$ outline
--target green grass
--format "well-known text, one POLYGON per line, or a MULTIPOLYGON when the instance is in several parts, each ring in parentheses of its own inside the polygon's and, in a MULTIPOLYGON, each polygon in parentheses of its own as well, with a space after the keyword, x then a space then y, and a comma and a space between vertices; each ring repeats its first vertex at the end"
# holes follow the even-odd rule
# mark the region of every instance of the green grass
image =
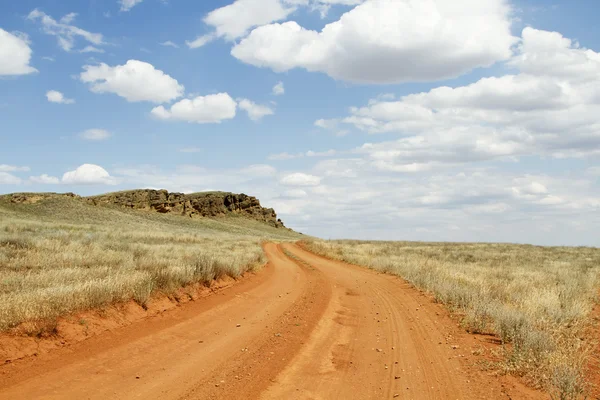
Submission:
POLYGON ((66 314, 133 299, 144 306, 153 292, 159 291, 169 293, 189 284, 200 283, 210 284, 214 279, 227 275, 235 278, 265 263, 261 245, 262 240, 282 241, 299 239, 300 235, 284 228, 275 228, 257 221, 234 216, 217 218, 193 218, 105 206, 92 206, 79 199, 57 195, 29 204, 12 204, 9 197, 0 196, 0 330, 7 330, 25 322, 38 322, 46 324, 66 314))
POLYGON ((399 275, 417 287, 432 293, 438 301, 445 304, 462 318, 462 324, 469 332, 496 335, 503 344, 504 361, 501 366, 507 373, 523 376, 533 385, 548 389, 557 398, 574 400, 586 392, 586 383, 583 371, 587 355, 594 344, 585 334, 593 322, 589 317, 593 307, 597 305, 600 280, 600 248, 542 247, 528 245, 343 241, 307 241, 307 248, 316 253, 357 265, 362 265, 382 272, 399 275))

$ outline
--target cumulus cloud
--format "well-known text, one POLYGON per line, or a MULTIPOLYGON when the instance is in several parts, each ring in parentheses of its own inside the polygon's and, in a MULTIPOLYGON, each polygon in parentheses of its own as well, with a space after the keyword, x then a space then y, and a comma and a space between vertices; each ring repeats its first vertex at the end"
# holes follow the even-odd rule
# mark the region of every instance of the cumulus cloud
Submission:
POLYGON ((231 54, 243 62, 260 67, 268 67, 279 73, 298 67, 315 72, 323 72, 336 79, 369 83, 396 83, 414 81, 433 81, 456 77, 478 67, 486 67, 511 57, 511 46, 517 41, 511 34, 510 8, 505 0, 492 0, 488 1, 464 0, 449 2, 445 0, 371 0, 363 3, 344 14, 339 20, 327 25, 319 32, 303 28, 294 21, 264 25, 255 29, 245 38, 233 47, 231 54))
POLYGON ((199 48, 216 39, 221 38, 231 41, 244 37, 252 28, 278 21, 286 20, 290 15, 300 7, 309 7, 313 10, 319 10, 323 18, 332 5, 344 5, 349 6, 361 4, 364 0, 236 0, 231 4, 211 11, 204 17, 203 22, 211 28, 211 32, 199 36, 194 40, 185 42, 191 48, 199 48))
POLYGON ((64 174, 62 178, 62 184, 79 185, 98 184, 109 185, 113 185, 117 183, 115 178, 111 177, 109 173, 103 168, 97 165, 91 164, 84 164, 73 171, 69 171, 64 174))
POLYGON ((81 139, 91 141, 101 141, 109 139, 112 135, 111 133, 105 130, 101 129, 89 129, 80 133, 79 136, 81 139))
POLYGON ((276 96, 283 95, 285 92, 285 90, 283 82, 280 81, 274 86, 272 90, 272 94, 276 96))
POLYGON ((316 176, 304 173, 294 173, 283 176, 279 182, 284 185, 291 186, 318 186, 322 179, 316 176))
POLYGON ((7 185, 17 185, 21 184, 22 180, 20 178, 13 175, 7 172, 4 172, 0 171, 0 184, 7 185))
POLYGON ((76 38, 81 38, 95 46, 104 45, 103 35, 99 33, 92 33, 77 27, 71 24, 77 15, 76 13, 70 13, 66 15, 58 21, 38 9, 34 9, 28 16, 28 19, 32 21, 38 21, 41 23, 43 32, 49 35, 56 36, 59 46, 65 51, 71 51, 75 45, 76 38))
POLYGON ((200 96, 193 99, 184 99, 172 105, 170 109, 160 106, 154 108, 151 112, 154 117, 164 120, 174 120, 191 122, 203 124, 206 123, 220 123, 224 120, 233 119, 236 114, 237 103, 226 93, 219 93, 214 95, 200 96))
POLYGON ((179 84, 177 80, 157 69, 151 64, 136 60, 129 60, 125 65, 109 66, 103 63, 94 66, 90 65, 85 65, 79 77, 81 81, 90 85, 90 91, 97 93, 114 93, 130 102, 150 101, 158 104, 171 101, 182 96, 184 92, 184 86, 179 84))
POLYGON ((63 104, 74 104, 75 100, 64 97, 63 93, 60 92, 55 90, 51 90, 46 93, 47 100, 50 101, 48 102, 63 104))
POLYGON ((43 174, 39 176, 31 176, 29 179, 31 182, 41 184, 60 184, 60 180, 56 177, 50 176, 46 174, 43 174))
POLYGON ((125 12, 126 12, 132 9, 132 8, 138 4, 139 4, 144 0, 119 0, 118 2, 120 6, 120 11, 125 12))
POLYGON ((263 105, 257 104, 250 100, 246 99, 239 99, 238 102, 239 108, 247 112, 248 116, 252 121, 256 122, 260 121, 263 117, 274 114, 274 111, 270 107, 263 105))
POLYGON ((205 24, 214 29, 212 33, 200 36, 193 41, 186 42, 190 48, 197 48, 202 46, 214 39, 222 37, 230 41, 237 39, 245 35, 251 28, 287 18, 296 8, 286 4, 279 0, 236 0, 234 3, 214 10, 208 13, 203 20, 205 24))
POLYGON ((416 172, 448 165, 530 155, 552 156, 556 158, 589 157, 600 154, 600 53, 577 46, 557 33, 526 28, 516 54, 508 63, 515 68, 525 70, 499 77, 484 78, 467 86, 434 88, 428 92, 407 95, 396 101, 373 99, 367 106, 350 108, 350 116, 329 120, 319 120, 314 124, 330 130, 340 124, 346 124, 372 134, 394 132, 407 136, 396 140, 379 143, 368 143, 354 150, 359 154, 365 154, 381 170, 401 172, 416 172))
POLYGON ((0 76, 17 75, 24 75, 37 72, 37 70, 30 65, 32 51, 29 45, 29 41, 27 36, 21 33, 10 33, 0 28, 0 76))

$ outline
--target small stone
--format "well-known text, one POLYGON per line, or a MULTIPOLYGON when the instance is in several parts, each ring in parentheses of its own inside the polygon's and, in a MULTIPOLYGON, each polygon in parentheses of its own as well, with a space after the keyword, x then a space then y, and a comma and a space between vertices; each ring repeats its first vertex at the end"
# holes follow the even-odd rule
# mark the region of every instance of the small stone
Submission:
POLYGON ((401 378, 400 376, 395 376, 394 379, 397 380, 401 378))
POLYGON ((461 347, 458 345, 452 345, 452 347, 451 345, 452 349, 458 349, 461 347))
POLYGON ((379 348, 377 348, 376 351, 378 352, 382 352, 383 350, 379 348))
POLYGON ((241 324, 237 324, 236 327, 239 327, 237 328, 241 327, 241 324))
POLYGON ((396 398, 400 396, 397 392, 396 394, 393 395, 393 398, 396 398))
POLYGON ((136 379, 140 379, 140 376, 136 376, 136 379))

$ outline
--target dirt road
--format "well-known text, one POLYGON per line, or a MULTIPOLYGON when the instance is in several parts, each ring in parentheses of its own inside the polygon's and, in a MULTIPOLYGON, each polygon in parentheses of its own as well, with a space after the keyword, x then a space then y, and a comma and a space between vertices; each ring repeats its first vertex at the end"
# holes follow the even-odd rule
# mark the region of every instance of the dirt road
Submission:
MULTIPOLYGON (((217 295, 184 306, 133 325, 100 335, 73 346, 0 368, 0 399, 357 399, 507 399, 512 388, 470 364, 469 357, 473 338, 466 338, 441 308, 397 278, 323 259, 291 244, 282 245, 268 244, 265 249, 270 262, 260 273, 217 295)), ((520 393, 512 398, 537 398, 535 394, 520 393)))

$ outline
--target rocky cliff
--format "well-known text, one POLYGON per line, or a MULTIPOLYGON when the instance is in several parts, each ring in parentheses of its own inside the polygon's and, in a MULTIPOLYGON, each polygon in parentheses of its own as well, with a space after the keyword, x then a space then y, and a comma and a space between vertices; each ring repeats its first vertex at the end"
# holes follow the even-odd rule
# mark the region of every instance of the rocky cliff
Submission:
POLYGON ((237 194, 222 192, 208 192, 188 194, 178 193, 170 193, 165 190, 133 190, 83 198, 89 203, 95 205, 114 205, 126 208, 175 214, 190 217, 213 217, 229 215, 237 215, 267 223, 275 228, 285 227, 272 208, 263 208, 257 198, 243 194, 237 194))

